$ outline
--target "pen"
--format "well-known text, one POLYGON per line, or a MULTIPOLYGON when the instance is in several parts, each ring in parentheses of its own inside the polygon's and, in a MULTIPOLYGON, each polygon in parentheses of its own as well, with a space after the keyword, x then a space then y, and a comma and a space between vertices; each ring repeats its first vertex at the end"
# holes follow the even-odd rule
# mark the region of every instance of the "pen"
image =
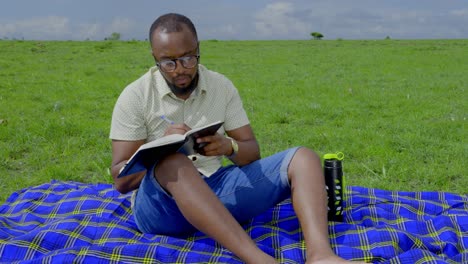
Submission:
POLYGON ((164 115, 162 115, 159 117, 169 124, 171 124, 171 125, 175 123, 164 115))

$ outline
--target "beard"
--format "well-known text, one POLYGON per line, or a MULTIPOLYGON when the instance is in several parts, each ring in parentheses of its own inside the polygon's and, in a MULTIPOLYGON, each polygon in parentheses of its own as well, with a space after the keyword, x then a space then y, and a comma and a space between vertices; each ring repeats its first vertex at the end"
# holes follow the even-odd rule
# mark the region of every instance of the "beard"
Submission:
POLYGON ((195 76, 187 87, 180 87, 168 81, 165 76, 163 76, 168 86, 173 93, 177 96, 186 96, 191 94, 196 88, 198 84, 199 75, 197 72, 195 76))

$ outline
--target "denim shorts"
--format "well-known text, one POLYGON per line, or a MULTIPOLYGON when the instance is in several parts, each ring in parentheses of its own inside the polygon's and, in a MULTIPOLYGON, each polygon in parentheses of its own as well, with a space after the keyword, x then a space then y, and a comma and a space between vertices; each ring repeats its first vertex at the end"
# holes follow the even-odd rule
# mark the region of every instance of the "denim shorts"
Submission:
MULTIPOLYGON (((293 148, 256 161, 250 164, 240 167, 232 165, 222 167, 209 177, 201 176, 238 222, 243 223, 269 209, 290 196, 291 192, 287 172, 291 160, 298 148, 293 148)), ((153 175, 154 168, 146 174, 141 183, 135 199, 133 210, 136 223, 141 232, 145 233, 178 236, 188 235, 197 232, 195 228, 186 220, 178 208, 173 197, 162 188, 153 175)))

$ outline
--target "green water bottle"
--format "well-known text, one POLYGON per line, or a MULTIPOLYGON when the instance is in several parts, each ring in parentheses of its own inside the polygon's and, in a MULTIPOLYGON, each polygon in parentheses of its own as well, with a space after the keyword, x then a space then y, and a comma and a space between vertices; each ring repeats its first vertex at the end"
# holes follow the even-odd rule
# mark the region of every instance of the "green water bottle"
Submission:
POLYGON ((344 177, 342 167, 342 161, 344 158, 344 154, 340 152, 336 153, 330 154, 324 154, 324 171, 325 181, 328 199, 328 221, 337 221, 342 222, 343 218, 345 191, 344 177))

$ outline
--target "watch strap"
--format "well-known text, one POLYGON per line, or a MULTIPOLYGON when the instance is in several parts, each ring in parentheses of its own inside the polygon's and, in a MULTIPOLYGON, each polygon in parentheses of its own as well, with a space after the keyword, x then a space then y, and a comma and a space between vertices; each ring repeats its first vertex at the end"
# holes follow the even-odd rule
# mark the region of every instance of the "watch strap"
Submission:
POLYGON ((232 150, 233 150, 231 155, 230 155, 226 157, 230 159, 237 155, 239 149, 238 144, 236 140, 232 138, 227 136, 226 138, 230 139, 231 143, 232 150))

